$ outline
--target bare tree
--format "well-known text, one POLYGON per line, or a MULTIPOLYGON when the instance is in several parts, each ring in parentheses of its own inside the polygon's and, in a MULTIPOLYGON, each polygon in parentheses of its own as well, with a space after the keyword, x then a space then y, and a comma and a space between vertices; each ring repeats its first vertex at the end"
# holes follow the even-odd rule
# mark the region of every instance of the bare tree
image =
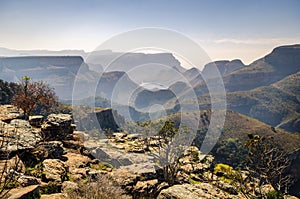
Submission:
POLYGON ((158 147, 153 147, 150 154, 154 159, 155 163, 162 168, 163 175, 163 179, 171 185, 175 184, 177 179, 177 175, 180 167, 180 163, 179 160, 188 146, 184 145, 187 143, 191 143, 191 140, 186 140, 192 138, 189 136, 189 132, 187 128, 175 128, 174 121, 168 120, 159 124, 160 128, 157 134, 158 147))
POLYGON ((248 139, 245 145, 248 149, 248 157, 247 162, 249 167, 249 171, 253 174, 256 175, 259 180, 259 188, 264 184, 271 184, 274 189, 278 194, 283 193, 287 193, 289 187, 293 181, 292 176, 288 173, 291 165, 291 160, 286 152, 281 148, 279 144, 275 142, 273 137, 266 137, 255 135, 249 134, 248 139))

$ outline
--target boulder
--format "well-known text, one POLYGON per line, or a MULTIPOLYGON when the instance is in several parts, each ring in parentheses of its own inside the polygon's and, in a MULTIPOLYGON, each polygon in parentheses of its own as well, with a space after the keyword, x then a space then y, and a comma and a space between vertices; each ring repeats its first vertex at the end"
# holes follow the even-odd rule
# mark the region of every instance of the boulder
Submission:
POLYGON ((9 124, 3 123, 5 122, 0 121, 0 129, 2 129, 2 131, 0 131, 1 136, 0 134, 1 139, 7 142, 7 144, 4 150, 9 153, 19 151, 17 150, 22 150, 31 149, 35 148, 37 144, 41 139, 40 135, 39 134, 39 130, 32 128, 28 121, 23 120, 19 119, 14 119, 9 124))
POLYGON ((207 199, 213 199, 226 198, 237 199, 241 199, 245 198, 241 195, 233 195, 222 190, 208 183, 200 183, 198 184, 189 184, 175 185, 161 191, 158 196, 157 199, 170 199, 168 198, 177 199, 200 199, 198 198, 207 199))
POLYGON ((64 162, 58 159, 47 159, 42 162, 43 173, 44 175, 43 180, 46 181, 52 181, 60 183, 65 179, 63 179, 66 175, 67 177, 68 169, 68 168, 64 162))
POLYGON ((71 115, 67 114, 52 114, 47 117, 46 123, 43 124, 41 128, 42 132, 42 138, 43 136, 44 140, 51 141, 59 141, 63 140, 70 139, 71 136, 74 130, 74 126, 72 124, 72 119, 71 115))

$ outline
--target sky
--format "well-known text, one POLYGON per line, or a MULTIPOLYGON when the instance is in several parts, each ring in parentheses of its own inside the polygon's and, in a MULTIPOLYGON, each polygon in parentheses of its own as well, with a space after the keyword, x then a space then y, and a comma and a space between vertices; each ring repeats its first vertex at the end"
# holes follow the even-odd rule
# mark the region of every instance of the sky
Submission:
POLYGON ((270 52, 276 46, 300 43, 300 0, 255 0, 251 1, 233 0, 136 0, 83 0, 79 1, 73 0, 47 0, 43 1, 37 0, 0 0, 0 47, 22 50, 41 49, 53 50, 74 49, 82 49, 86 51, 92 51, 99 45, 115 35, 138 28, 151 27, 163 28, 176 31, 188 37, 199 44, 206 52, 212 60, 235 59, 241 59, 244 63, 248 64, 270 52))

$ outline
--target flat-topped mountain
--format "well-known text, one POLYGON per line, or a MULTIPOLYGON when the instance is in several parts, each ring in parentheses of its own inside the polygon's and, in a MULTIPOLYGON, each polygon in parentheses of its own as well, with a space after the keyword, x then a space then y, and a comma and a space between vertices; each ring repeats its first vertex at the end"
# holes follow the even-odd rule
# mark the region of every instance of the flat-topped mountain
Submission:
POLYGON ((75 78, 79 69, 83 72, 81 79, 82 85, 88 86, 91 82, 97 75, 88 69, 88 65, 84 61, 82 57, 78 56, 30 56, 28 57, 10 57, 0 58, 0 79, 7 81, 15 82, 20 81, 22 76, 29 76, 34 81, 38 81, 42 80, 51 85, 50 86, 55 88, 55 91, 60 98, 72 98, 72 93, 74 81, 75 78))

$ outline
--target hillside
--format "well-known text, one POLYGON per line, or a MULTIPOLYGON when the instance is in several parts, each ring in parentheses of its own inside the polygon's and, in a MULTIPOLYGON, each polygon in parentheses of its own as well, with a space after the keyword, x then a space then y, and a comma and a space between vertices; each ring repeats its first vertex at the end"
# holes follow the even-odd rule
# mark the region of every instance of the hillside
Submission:
MULTIPOLYGON (((300 45, 292 45, 290 46, 281 46, 274 49, 271 53, 247 66, 234 71, 232 73, 225 75, 223 79, 226 91, 230 92, 239 91, 243 91, 252 89, 263 86, 267 86, 273 83, 282 79, 287 76, 300 71, 300 45)), ((195 92, 199 95, 204 94, 208 92, 204 82, 200 83, 194 88, 195 92)))
MULTIPOLYGON (((273 127, 258 120, 231 110, 226 110, 226 116, 225 121, 221 136, 218 141, 226 140, 231 138, 240 140, 243 144, 246 140, 249 134, 255 134, 263 136, 273 136, 275 140, 277 140, 282 146, 286 150, 291 152, 299 148, 300 144, 300 134, 295 133, 291 133, 280 128, 275 128, 275 132, 271 127, 273 127)), ((182 117, 188 117, 192 118, 195 114, 203 115, 207 115, 208 120, 211 120, 210 115, 211 114, 210 110, 201 110, 200 112, 184 113, 177 113, 167 116, 167 118, 173 120, 179 126, 182 117)), ((207 123, 203 123, 200 119, 198 129, 200 130, 204 128, 208 127, 207 123)), ((193 124, 186 124, 188 126, 193 124)), ((189 120, 192 122, 193 120, 189 120)))
MULTIPOLYGON (((279 127, 291 132, 299 132, 299 117, 300 109, 299 94, 298 89, 300 85, 299 76, 299 71, 298 73, 288 76, 282 80, 268 86, 261 87, 246 91, 228 92, 227 95, 227 109, 236 111, 238 112, 257 119, 270 125, 275 127, 279 127)), ((200 109, 206 109, 210 107, 210 95, 203 95, 198 97, 200 109)), ((189 103, 188 100, 184 102, 189 103)))
POLYGON ((300 117, 300 102, 299 100, 300 96, 297 90, 300 86, 300 72, 289 76, 278 82, 266 87, 262 87, 258 88, 245 92, 233 92, 227 94, 227 98, 228 108, 242 113, 250 116, 259 120, 267 123, 270 125, 280 127, 293 132, 299 132, 300 126, 299 115, 300 117))

